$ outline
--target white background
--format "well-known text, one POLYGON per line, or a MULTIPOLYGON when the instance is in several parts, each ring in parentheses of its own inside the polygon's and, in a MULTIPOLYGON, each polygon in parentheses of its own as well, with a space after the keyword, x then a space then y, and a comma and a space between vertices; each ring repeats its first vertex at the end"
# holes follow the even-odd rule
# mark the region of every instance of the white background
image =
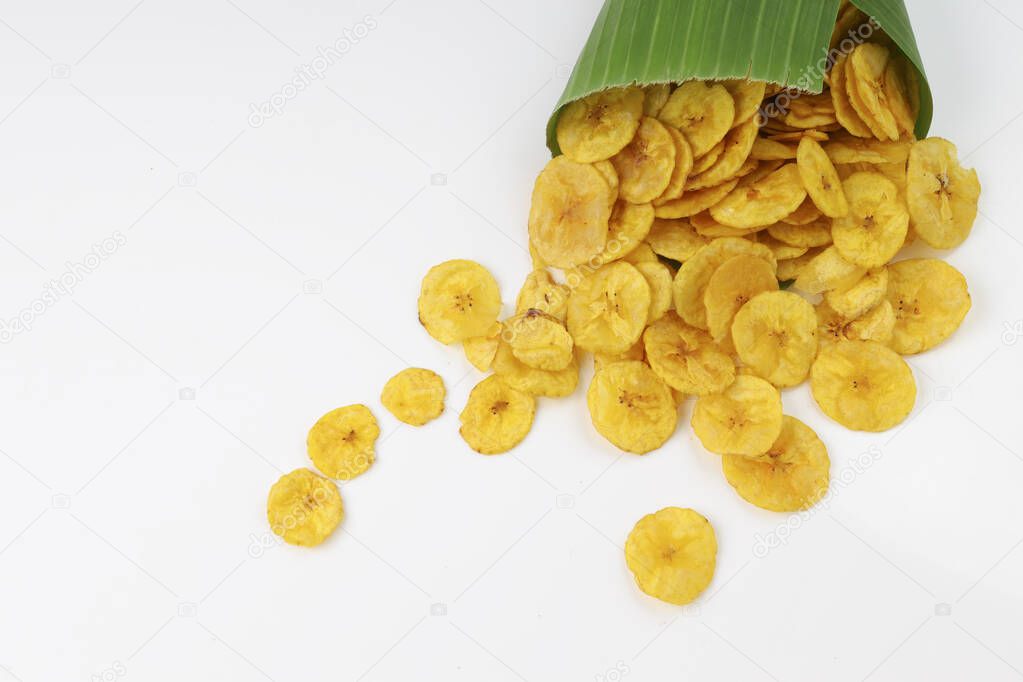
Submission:
POLYGON ((802 520, 760 511, 738 499, 686 426, 662 450, 643 458, 618 453, 593 432, 581 397, 541 403, 531 436, 511 454, 490 459, 473 454, 457 436, 457 415, 478 375, 456 350, 438 346, 416 324, 415 298, 425 269, 451 257, 473 258, 493 269, 509 302, 527 271, 525 219, 532 180, 545 161, 544 126, 600 4, 597 0, 345 0, 126 0, 5 2, 0 10, 0 318, 13 319, 96 244, 118 232, 126 239, 73 289, 33 315, 32 326, 2 346, 0 474, 0 680, 529 680, 897 680, 1020 679, 1023 551, 1023 293, 1019 166, 1023 151, 1023 9, 1014 1, 912 0, 909 4, 937 101, 933 133, 951 138, 984 181, 982 212, 971 240, 947 257, 967 275, 975 304, 962 329, 942 348, 911 360, 920 388, 917 409, 904 427, 879 435, 853 434, 826 420, 803 389, 785 392, 785 410, 809 422, 829 446, 836 485, 831 503, 802 520), (316 550, 269 545, 265 493, 282 472, 307 465, 304 434, 321 412, 351 402, 367 402, 382 422, 376 465, 342 488, 347 514, 340 532, 316 550), (636 519, 665 505, 694 506, 715 524, 720 545, 716 578, 699 602, 684 611, 644 596, 633 585, 620 547, 636 519), (450 387, 447 413, 424 429, 400 426, 377 402, 384 380, 408 364, 437 369, 450 387), (267 101, 326 45, 370 22, 376 26, 320 79, 258 127, 250 125, 250 104, 267 101), (785 544, 759 556, 756 538, 788 531, 785 544))

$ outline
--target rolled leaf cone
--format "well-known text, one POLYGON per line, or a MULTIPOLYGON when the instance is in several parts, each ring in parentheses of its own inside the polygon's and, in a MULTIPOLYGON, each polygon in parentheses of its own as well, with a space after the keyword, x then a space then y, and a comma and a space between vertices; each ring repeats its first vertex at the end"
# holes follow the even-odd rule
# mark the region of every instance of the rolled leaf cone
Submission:
MULTIPOLYGON (((822 92, 831 39, 841 0, 606 0, 547 127, 547 145, 554 156, 561 154, 555 134, 558 117, 564 106, 591 93, 617 86, 716 79, 751 78, 816 93, 822 92)), ((852 4, 869 16, 882 28, 916 68, 919 78, 920 107, 915 136, 921 139, 927 136, 932 117, 932 96, 904 0, 850 0, 852 4)))

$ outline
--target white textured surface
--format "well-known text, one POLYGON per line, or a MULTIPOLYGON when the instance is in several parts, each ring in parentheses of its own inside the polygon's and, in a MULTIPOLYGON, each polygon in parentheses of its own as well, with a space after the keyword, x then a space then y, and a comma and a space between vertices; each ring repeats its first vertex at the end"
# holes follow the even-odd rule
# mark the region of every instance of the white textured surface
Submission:
POLYGON ((428 266, 451 257, 475 258, 494 270, 510 300, 526 271, 525 218, 532 180, 545 160, 543 127, 600 3, 596 0, 393 0, 178 0, 16 3, 0 1, 0 318, 10 321, 105 238, 111 252, 67 294, 38 305, 30 327, 1 346, 4 391, 0 391, 0 680, 530 680, 1009 680, 1023 677, 1019 624, 1023 611, 1023 387, 1023 239, 1018 167, 1023 153, 1023 11, 1011 0, 913 0, 909 3, 937 99, 934 134, 951 137, 984 181, 983 214, 969 243, 947 257, 969 277, 975 307, 951 343, 913 360, 921 396, 911 421, 887 435, 852 434, 823 418, 805 389, 785 393, 786 409, 817 429, 832 453, 835 495, 828 507, 794 520, 754 509, 737 498, 686 427, 662 450, 645 458, 621 456, 592 432, 581 397, 542 404, 532 434, 514 454, 488 459, 471 454, 457 436, 457 415, 476 377, 459 353, 433 343, 415 323, 417 284, 428 266), (315 552, 270 544, 264 513, 265 492, 281 472, 305 465, 304 432, 323 411, 356 400, 368 402, 383 422, 376 466, 343 489, 348 514, 342 531, 315 552), (716 579, 696 606, 680 611, 636 591, 619 548, 636 518, 667 505, 693 506, 713 520, 721 544, 716 579), (399 427, 376 400, 384 380, 408 363, 437 369, 450 385, 448 412, 423 430, 399 427), (280 112, 254 127, 249 104, 266 101, 346 30, 364 37, 280 112), (757 541, 789 529, 784 546, 763 552, 757 541))

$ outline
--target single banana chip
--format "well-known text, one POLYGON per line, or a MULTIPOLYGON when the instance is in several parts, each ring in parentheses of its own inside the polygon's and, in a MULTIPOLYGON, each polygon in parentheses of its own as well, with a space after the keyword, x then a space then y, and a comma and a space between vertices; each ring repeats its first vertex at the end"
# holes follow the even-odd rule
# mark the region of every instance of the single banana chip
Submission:
POLYGON ((519 361, 531 368, 550 371, 564 370, 574 359, 574 341, 560 321, 534 308, 508 319, 504 324, 503 338, 519 361))
POLYGON ((643 112, 643 116, 654 117, 658 116, 666 103, 672 91, 672 85, 669 83, 655 83, 643 87, 644 97, 643 112))
POLYGON ((822 251, 805 264, 795 282, 795 288, 808 294, 820 294, 826 291, 851 287, 865 275, 867 270, 848 261, 841 255, 835 246, 830 246, 822 251))
POLYGON ((610 190, 610 205, 612 206, 618 201, 620 190, 620 183, 617 172, 610 160, 606 160, 593 163, 594 168, 598 171, 607 183, 610 190))
POLYGON ((781 433, 783 419, 781 396, 777 388, 763 379, 753 375, 739 375, 723 393, 699 397, 696 402, 691 421, 695 433, 707 450, 719 454, 731 454, 757 458, 765 455, 781 433))
POLYGON ((531 272, 527 277, 518 295, 516 303, 516 314, 524 313, 529 310, 538 310, 564 323, 567 307, 567 303, 571 290, 565 285, 556 283, 546 269, 538 269, 531 272))
POLYGON ((736 313, 732 328, 732 339, 740 359, 758 375, 780 388, 798 385, 805 380, 818 351, 817 319, 814 307, 799 295, 786 291, 769 291, 755 296, 736 313))
POLYGON ((667 187, 661 195, 654 200, 655 205, 664 203, 680 198, 685 190, 686 183, 692 171, 694 161, 690 147, 684 136, 678 129, 671 126, 665 126, 671 136, 676 147, 675 164, 667 187))
POLYGON ((807 197, 794 212, 782 219, 781 222, 792 225, 800 226, 814 223, 821 218, 822 213, 809 196, 807 197))
POLYGON ((727 261, 736 256, 749 255, 764 259, 775 269, 776 262, 772 253, 767 247, 741 238, 720 238, 711 242, 683 264, 676 276, 673 287, 675 308, 681 318, 690 325, 707 330, 708 326, 705 296, 707 285, 717 269, 727 261))
POLYGON ((914 407, 917 392, 915 380, 909 366, 895 351, 877 342, 844 340, 822 347, 811 371, 811 389, 815 400, 827 416, 849 429, 860 431, 877 432, 888 430, 905 420, 914 407))
POLYGON ((706 518, 691 509, 668 507, 640 519, 629 534, 625 547, 626 562, 640 590, 652 597, 671 604, 682 605, 691 603, 705 590, 712 580, 716 566, 717 542, 713 528, 706 518))
POLYGON ((316 468, 330 478, 347 481, 365 472, 375 460, 374 446, 380 432, 376 418, 365 405, 355 404, 332 410, 320 418, 309 431, 307 438, 307 451, 316 468))
POLYGON ((567 326, 578 347, 589 352, 616 353, 624 352, 638 340, 646 324, 651 302, 651 292, 645 278, 633 265, 623 262, 616 262, 602 267, 581 281, 570 296, 567 315, 567 326))
POLYGON ((724 455, 721 460, 724 476, 743 499, 762 509, 778 512, 795 512, 811 508, 827 494, 830 477, 830 461, 826 447, 814 431, 799 419, 785 415, 781 433, 762 461, 735 455, 724 455))
POLYGON ((944 341, 958 329, 972 305, 966 281, 962 274, 946 262, 936 259, 910 259, 890 265, 887 298, 894 310, 896 319, 891 346, 897 352, 903 355, 920 353, 930 349, 944 341))
POLYGON ((272 532, 289 544, 310 547, 321 544, 337 528, 344 516, 342 499, 335 483, 305 468, 295 470, 280 477, 270 490, 267 502, 267 516, 272 532))
POLYGON ((862 138, 873 138, 873 133, 869 126, 860 118, 849 99, 847 81, 848 54, 842 53, 835 62, 830 72, 831 82, 830 92, 837 121, 852 135, 862 138))
POLYGON ((599 257, 591 260, 590 265, 596 266, 626 257, 641 245, 646 240, 654 221, 654 209, 650 203, 637 204, 624 201, 619 201, 613 209, 609 223, 607 239, 603 252, 599 257))
POLYGON ((835 219, 832 229, 834 245, 847 261, 864 268, 877 268, 889 262, 902 247, 906 240, 909 223, 909 215, 895 185, 880 173, 854 173, 841 184, 849 201, 849 213, 844 217, 835 219))
POLYGON ((668 386, 643 362, 630 361, 610 364, 597 371, 592 380, 587 393, 587 402, 594 428, 606 439, 621 450, 637 454, 645 454, 662 446, 674 432, 677 424, 677 408, 668 386))
POLYGON ((746 254, 733 257, 719 266, 709 280, 704 293, 704 301, 708 326, 712 338, 719 343, 731 338, 732 323, 736 313, 750 300, 762 292, 778 291, 778 282, 775 269, 769 261, 756 256, 746 254))
POLYGON ((885 87, 885 73, 890 60, 890 51, 885 47, 875 43, 864 43, 856 48, 849 57, 847 76, 847 87, 851 90, 850 99, 860 115, 879 139, 898 140, 900 136, 899 126, 888 104, 889 95, 885 87))
POLYGON ((978 203, 981 187, 976 171, 963 169, 959 162, 957 149, 952 143, 940 138, 929 138, 914 144, 909 158, 907 191, 909 208, 916 234, 931 247, 942 249, 954 248, 963 242, 971 232, 978 210, 978 203))
POLYGON ((865 314, 847 324, 844 330, 845 338, 852 340, 873 341, 890 346, 897 320, 894 309, 889 301, 883 299, 881 303, 865 314))
POLYGON ((492 368, 496 376, 500 377, 505 384, 512 388, 537 397, 559 398, 571 395, 577 388, 579 377, 578 362, 574 355, 568 365, 559 370, 545 370, 531 367, 517 358, 508 343, 502 337, 495 355, 492 368))
POLYGON ((754 118, 760 108, 765 96, 767 83, 760 81, 756 81, 744 79, 725 80, 720 83, 729 93, 733 98, 735 110, 733 129, 754 118))
POLYGON ((838 173, 829 157, 819 143, 809 138, 804 138, 799 145, 797 153, 797 164, 804 186, 815 206, 825 215, 832 218, 839 218, 848 215, 849 208, 838 173))
POLYGON ((761 137, 756 139, 751 150, 751 158, 762 161, 780 161, 795 160, 797 157, 797 147, 779 141, 761 137))
POLYGON ((534 186, 529 221, 529 237, 541 260, 556 267, 569 268, 582 263, 601 253, 606 243, 611 207, 611 190, 603 175, 593 165, 574 162, 563 155, 551 160, 540 174, 534 186))
POLYGON ((661 219, 656 219, 647 237, 647 242, 655 254, 683 263, 693 257, 699 249, 709 243, 708 239, 698 234, 689 221, 682 219, 675 220, 661 219))
POLYGON ((659 197, 667 189, 675 167, 676 145, 664 124, 654 118, 644 117, 631 142, 611 159, 619 178, 620 186, 620 196, 627 201, 636 204, 648 203, 659 197))
POLYGON ((891 142, 874 139, 862 139, 850 136, 837 136, 822 146, 835 166, 862 163, 875 165, 888 164, 905 164, 908 159, 912 146, 912 142, 908 140, 891 142))
POLYGON ((735 380, 735 362, 713 340, 707 332, 685 324, 676 314, 671 313, 646 329, 643 336, 646 359, 653 371, 671 388, 688 395, 706 395, 721 392, 735 380))
POLYGON ((754 117, 750 119, 731 130, 724 139, 724 148, 722 154, 711 167, 697 175, 691 176, 685 186, 686 190, 694 191, 717 186, 737 175, 747 161, 759 131, 758 122, 754 117))
POLYGON ((705 211, 718 203, 732 192, 739 183, 739 179, 732 179, 719 186, 692 192, 686 192, 678 199, 655 205, 655 214, 656 218, 675 219, 689 217, 705 211))
POLYGON ((463 351, 470 364, 481 372, 490 372, 497 351, 503 329, 501 322, 495 322, 485 335, 470 338, 463 341, 463 351))
POLYGON ((889 274, 886 266, 869 270, 860 281, 848 288, 829 291, 825 293, 824 299, 831 308, 841 315, 851 320, 858 318, 874 308, 884 299, 888 288, 889 274))
POLYGON ((651 301, 646 324, 650 325, 664 317, 667 312, 673 307, 673 273, 666 265, 656 262, 643 262, 635 263, 634 267, 642 274, 650 288, 651 296, 651 301))
POLYGON ((446 391, 443 379, 431 370, 419 368, 407 368, 394 376, 385 384, 381 396, 381 402, 400 422, 415 426, 422 426, 443 414, 446 391))
POLYGON ((831 229, 832 225, 831 219, 823 218, 806 225, 792 225, 785 223, 777 223, 767 229, 768 234, 779 241, 793 246, 811 248, 827 246, 832 243, 831 229))
POLYGON ((672 93, 660 114, 661 120, 678 128, 685 136, 690 145, 694 157, 699 158, 709 151, 722 140, 731 128, 735 120, 735 103, 725 86, 699 81, 690 81, 681 85, 672 93))
POLYGON ((514 389, 497 376, 490 376, 475 386, 470 393, 465 407, 460 415, 460 435, 473 450, 483 455, 494 455, 506 452, 520 443, 530 431, 535 415, 535 398, 528 393, 514 389))
POLYGON ((599 371, 608 365, 619 362, 636 361, 645 361, 645 350, 642 338, 628 350, 623 353, 617 354, 609 354, 595 353, 593 357, 594 359, 594 372, 599 371))
POLYGON ((744 228, 752 228, 771 225, 792 214, 808 196, 795 164, 788 164, 770 175, 746 187, 738 187, 722 200, 710 208, 711 215, 718 222, 731 227, 744 228))
POLYGON ((472 337, 486 334, 500 314, 501 304, 499 287, 495 279, 483 266, 469 260, 451 260, 432 267, 423 279, 418 304, 419 320, 430 336, 444 344, 453 344, 472 337))
POLYGON ((563 153, 570 159, 580 163, 589 163, 609 159, 623 149, 633 138, 639 126, 644 107, 644 92, 635 87, 609 89, 595 93, 567 105, 563 110, 557 122, 556 133, 558 143, 563 153))

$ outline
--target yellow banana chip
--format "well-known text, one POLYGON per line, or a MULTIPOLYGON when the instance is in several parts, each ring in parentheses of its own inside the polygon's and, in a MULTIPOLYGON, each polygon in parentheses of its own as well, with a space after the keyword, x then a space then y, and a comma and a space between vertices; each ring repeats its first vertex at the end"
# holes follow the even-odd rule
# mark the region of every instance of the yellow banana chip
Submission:
POLYGON ((550 371, 558 371, 566 368, 574 359, 574 341, 563 325, 555 318, 535 309, 531 309, 508 320, 504 324, 503 338, 519 361, 531 368, 550 371))
POLYGON ((854 173, 842 183, 849 205, 849 215, 834 220, 832 232, 835 247, 847 261, 864 268, 877 268, 889 262, 902 247, 906 239, 909 223, 909 215, 895 185, 880 173, 854 173))
POLYGON ((610 89, 595 93, 567 105, 557 121, 556 134, 561 151, 569 158, 580 163, 590 163, 611 158, 630 142, 639 126, 644 107, 644 94, 641 89, 632 87, 610 89))
POLYGON ((959 164, 957 148, 951 143, 941 138, 930 138, 916 143, 913 147, 909 159, 907 189, 909 209, 916 234, 933 248, 947 249, 954 248, 963 242, 970 233, 977 214, 981 186, 975 170, 966 170, 959 164))
POLYGON ((777 223, 767 229, 768 234, 779 241, 794 246, 810 248, 825 246, 832 244, 831 227, 833 222, 826 217, 805 225, 792 225, 785 223, 777 223))
POLYGON ((717 269, 727 261, 736 256, 749 255, 762 258, 776 268, 776 262, 770 250, 766 247, 742 238, 720 238, 711 242, 683 264, 676 276, 673 288, 675 308, 682 319, 691 325, 706 330, 708 325, 705 301, 704 297, 707 285, 717 269))
POLYGON ((564 323, 570 290, 566 285, 556 283, 546 269, 538 269, 531 272, 527 277, 519 293, 516 303, 516 313, 521 314, 531 309, 538 310, 551 316, 564 323))
POLYGON ((652 324, 662 318, 673 306, 673 274, 666 265, 656 262, 643 262, 635 263, 634 267, 642 274, 650 288, 651 296, 651 301, 646 324, 652 324))
POLYGON ((797 155, 797 164, 803 184, 815 206, 825 215, 832 218, 839 218, 848 215, 849 208, 838 173, 830 159, 818 142, 805 137, 799 144, 797 155))
POLYGON ((732 328, 732 339, 740 359, 760 376, 778 387, 788 387, 797 385, 806 379, 818 349, 816 313, 812 305, 799 295, 786 291, 769 291, 755 296, 736 313, 732 328))
POLYGON ((563 155, 551 160, 540 174, 534 186, 529 221, 530 240, 542 261, 555 267, 568 268, 580 264, 601 253, 606 243, 611 207, 611 190, 603 175, 593 165, 574 162, 563 155))
POLYGON ((493 362, 493 372, 507 385, 512 388, 534 396, 556 398, 571 395, 578 385, 579 371, 577 359, 573 356, 568 365, 559 370, 545 370, 531 367, 517 358, 508 342, 502 338, 498 346, 493 362))
POLYGON ((297 469, 284 475, 270 488, 267 504, 267 517, 272 531, 286 542, 293 545, 312 547, 321 544, 339 525, 344 515, 342 499, 335 483, 307 469, 297 469))
POLYGON ((535 415, 535 400, 532 395, 512 388, 497 376, 490 376, 475 386, 470 393, 467 403, 460 416, 460 435, 473 450, 483 455, 492 455, 506 452, 520 443, 530 431, 535 415))
POLYGON ((707 332, 685 324, 677 315, 671 313, 646 329, 643 336, 646 358, 653 371, 671 388, 688 395, 705 395, 720 392, 732 383, 735 377, 735 363, 713 340, 707 332))
POLYGON ((665 203, 680 198, 684 191, 686 183, 693 168, 694 161, 690 147, 684 136, 678 129, 671 126, 665 126, 671 136, 676 147, 675 164, 667 187, 661 195, 654 200, 655 205, 665 203))
POLYGON ((356 404, 335 409, 322 416, 309 431, 307 438, 307 450, 312 461, 318 470, 330 478, 347 481, 365 472, 375 460, 374 446, 380 432, 376 419, 366 405, 356 404))
POLYGON ((847 428, 860 431, 877 432, 888 430, 905 420, 914 407, 917 389, 913 375, 908 365, 895 351, 877 342, 844 340, 822 347, 811 371, 811 388, 814 398, 826 415, 847 428))
POLYGON ((727 90, 734 100, 735 112, 733 128, 737 127, 754 118, 760 108, 765 96, 767 83, 760 81, 756 81, 744 79, 725 80, 720 83, 727 90))
POLYGON ((912 259, 895 263, 889 267, 887 298, 894 310, 896 319, 891 346, 897 352, 904 355, 924 352, 944 341, 958 329, 972 305, 966 281, 962 274, 946 262, 935 259, 912 259))
POLYGON ((601 256, 592 259, 590 264, 595 266, 623 258, 627 256, 640 246, 647 237, 654 221, 654 209, 650 203, 637 204, 619 201, 613 209, 609 223, 607 240, 601 256))
POLYGON ((408 368, 393 376, 384 386, 381 397, 382 404, 401 422, 415 426, 421 426, 443 414, 446 391, 442 378, 433 371, 420 368, 408 368))
POLYGON ((691 192, 684 192, 680 198, 655 205, 655 214, 656 218, 675 219, 693 216, 706 210, 718 203, 732 192, 739 183, 739 179, 732 179, 719 186, 691 192))
POLYGON ((748 159, 759 130, 758 123, 754 117, 732 129, 724 139, 724 148, 721 155, 712 166, 699 174, 689 178, 686 184, 686 190, 694 191, 716 186, 736 176, 748 159))
POLYGON ((741 228, 751 228, 771 225, 790 215, 797 209, 807 196, 797 168, 795 164, 788 164, 770 175, 746 187, 738 187, 722 200, 710 208, 711 214, 716 221, 727 226, 741 228))
POLYGON ((579 283, 570 296, 567 315, 567 326, 578 347, 589 352, 614 353, 624 352, 638 340, 646 324, 651 302, 651 290, 642 274, 631 264, 619 261, 602 267, 579 283))
POLYGON ((594 375, 587 393, 587 403, 594 427, 606 439, 621 450, 637 454, 645 454, 662 446, 675 431, 677 420, 677 408, 672 395, 666 384, 643 362, 629 361, 606 365, 594 375))
POLYGON ((848 55, 843 53, 838 58, 830 70, 831 82, 830 92, 837 120, 848 132, 857 137, 864 138, 873 138, 873 133, 868 125, 860 118, 849 98, 847 80, 848 55))
POLYGON ((690 217, 689 221, 694 230, 701 236, 710 239, 725 237, 745 237, 754 233, 762 228, 736 228, 723 225, 717 222, 708 211, 705 211, 690 217))
POLYGON ((669 507, 641 518, 629 534, 625 547, 626 562, 640 590, 652 597, 671 604, 682 605, 691 603, 705 590, 712 580, 716 565, 717 543, 713 528, 706 518, 691 509, 669 507))
POLYGON ((751 299, 760 293, 778 290, 778 282, 775 269, 768 261, 760 257, 745 254, 733 257, 719 266, 709 280, 704 293, 704 301, 708 326, 711 335, 715 341, 722 342, 731 337, 732 323, 736 313, 751 299))
POLYGON ((830 246, 822 251, 805 264, 795 282, 795 288, 809 294, 818 294, 835 289, 843 289, 852 286, 866 274, 866 269, 851 263, 844 258, 834 246, 830 246))
POLYGON ((779 512, 795 512, 812 507, 827 494, 830 476, 830 461, 826 447, 814 431, 799 419, 785 415, 781 434, 761 461, 736 455, 723 455, 722 467, 725 477, 743 499, 762 509, 779 512))
POLYGON ((463 351, 468 361, 478 370, 482 372, 487 372, 491 370, 498 347, 503 328, 500 322, 495 322, 485 335, 470 338, 463 341, 463 351))
POLYGON ((611 159, 619 178, 619 188, 620 196, 627 201, 638 204, 647 203, 659 197, 667 189, 675 167, 676 147, 675 142, 665 126, 659 120, 645 116, 631 142, 611 159))
POLYGON ((880 303, 885 297, 888 287, 889 277, 888 268, 880 267, 871 270, 858 282, 850 287, 826 292, 824 298, 828 305, 838 313, 851 320, 861 317, 880 303))
POLYGON ((469 260, 451 260, 433 267, 424 277, 418 302, 419 320, 429 334, 434 338, 444 344, 456 343, 472 337, 486 334, 498 317, 501 307, 500 293, 496 280, 483 266, 469 260))
POLYGON ((683 263, 693 257, 697 251, 708 243, 708 239, 698 234, 689 222, 684 219, 670 220, 656 218, 646 240, 655 254, 683 263))
POLYGON ((735 121, 735 103, 725 86, 699 81, 689 81, 678 87, 671 95, 660 113, 661 120, 679 129, 685 136, 690 145, 694 158, 701 157, 723 139, 735 121))
POLYGON ((706 449, 717 454, 732 454, 750 457, 760 457, 767 453, 780 434, 783 420, 781 396, 777 388, 760 377, 740 374, 723 393, 698 397, 691 420, 694 431, 706 449))

